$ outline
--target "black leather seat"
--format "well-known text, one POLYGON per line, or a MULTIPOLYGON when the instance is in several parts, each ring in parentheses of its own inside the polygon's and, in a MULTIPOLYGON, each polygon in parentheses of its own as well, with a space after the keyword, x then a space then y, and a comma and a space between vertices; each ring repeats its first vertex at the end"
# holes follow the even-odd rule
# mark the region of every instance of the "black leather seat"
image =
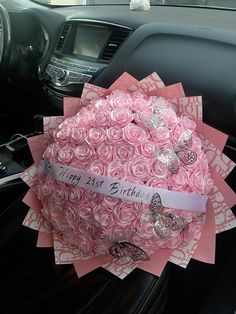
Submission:
POLYGON ((72 266, 66 265, 59 266, 54 263, 53 249, 36 248, 37 232, 29 229, 22 226, 22 222, 27 212, 28 208, 21 201, 22 196, 0 213, 0 292, 1 290, 0 313, 20 313, 24 314, 51 313, 97 313, 166 313, 166 303, 168 295, 168 285, 170 274, 167 266, 160 278, 154 276, 143 271, 137 269, 123 280, 121 280, 101 268, 94 271, 79 279, 78 278, 72 266))

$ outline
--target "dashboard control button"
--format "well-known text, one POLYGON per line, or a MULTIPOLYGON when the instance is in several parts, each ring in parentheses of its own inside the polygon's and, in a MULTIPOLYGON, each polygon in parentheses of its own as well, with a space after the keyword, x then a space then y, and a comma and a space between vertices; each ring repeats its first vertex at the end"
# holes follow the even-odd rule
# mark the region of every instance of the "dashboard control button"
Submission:
POLYGON ((62 81, 66 76, 67 72, 64 70, 62 70, 58 72, 57 75, 57 80, 62 81))
POLYGON ((94 73, 98 71, 98 68, 94 67, 90 67, 89 70, 90 72, 94 72, 94 73))
POLYGON ((80 83, 84 83, 89 82, 92 77, 93 76, 89 75, 83 74, 80 79, 79 82, 80 83))
POLYGON ((75 67, 81 70, 88 71, 89 70, 89 66, 77 65, 79 64, 75 65, 75 67))

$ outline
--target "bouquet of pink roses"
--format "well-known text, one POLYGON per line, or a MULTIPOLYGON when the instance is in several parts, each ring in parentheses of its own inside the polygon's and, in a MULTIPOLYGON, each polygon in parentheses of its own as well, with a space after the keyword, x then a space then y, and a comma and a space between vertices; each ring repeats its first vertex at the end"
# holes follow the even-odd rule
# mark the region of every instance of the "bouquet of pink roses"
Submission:
POLYGON ((89 84, 85 84, 81 99, 65 99, 65 117, 45 118, 45 134, 28 140, 36 163, 21 176, 30 185, 30 189, 24 200, 31 208, 23 224, 39 231, 38 246, 54 246, 56 263, 73 263, 79 276, 101 266, 123 278, 136 267, 140 268, 159 275, 169 260, 185 268, 192 257, 208 262, 214 262, 215 231, 223 231, 235 226, 235 218, 229 209, 236 201, 235 193, 227 186, 224 179, 234 167, 234 163, 222 153, 227 136, 201 123, 201 97, 185 97, 181 83, 166 87, 155 73, 139 82, 125 72, 108 90, 103 89, 89 84), (225 218, 222 223, 217 223, 219 207, 225 218), (226 207, 222 208, 216 201, 220 194, 226 207), (205 237, 211 246, 206 253, 205 237))

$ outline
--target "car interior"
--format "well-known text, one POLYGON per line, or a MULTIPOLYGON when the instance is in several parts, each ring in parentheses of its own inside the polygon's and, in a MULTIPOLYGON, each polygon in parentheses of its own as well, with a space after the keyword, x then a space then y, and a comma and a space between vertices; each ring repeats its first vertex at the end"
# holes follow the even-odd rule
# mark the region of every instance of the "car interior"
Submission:
MULTIPOLYGON (((71 265, 55 265, 52 249, 36 248, 37 232, 21 226, 28 209, 21 201, 28 188, 19 177, 21 172, 33 163, 26 139, 43 132, 43 117, 63 115, 63 101, 65 97, 80 97, 85 82, 107 88, 125 71, 137 79, 141 79, 156 71, 166 85, 182 82, 186 96, 201 95, 203 100, 203 122, 229 135, 224 153, 236 163, 236 10, 218 5, 207 6, 199 4, 181 5, 161 3, 151 6, 148 11, 130 10, 129 4, 110 4, 84 5, 54 5, 26 0, 2 0, 0 4, 0 192, 1 199, 0 214, 0 282, 1 292, 0 313, 13 313, 148 313, 206 313, 233 314, 236 310, 236 268, 236 233, 235 229, 217 235, 215 264, 211 265, 192 260, 186 269, 168 263, 160 278, 137 268, 122 281, 100 267, 79 279, 71 265)), ((227 182, 236 192, 236 169, 227 178, 227 182)), ((231 209, 236 213, 236 208, 231 209)))

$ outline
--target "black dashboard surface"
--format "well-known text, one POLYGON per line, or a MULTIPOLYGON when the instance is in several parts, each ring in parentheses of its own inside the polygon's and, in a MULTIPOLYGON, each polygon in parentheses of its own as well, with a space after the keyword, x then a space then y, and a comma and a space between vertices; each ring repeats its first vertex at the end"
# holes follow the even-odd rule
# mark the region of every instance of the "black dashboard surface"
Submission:
POLYGON ((194 95, 202 95, 204 107, 204 121, 224 131, 232 136, 236 136, 236 70, 236 11, 183 7, 152 6, 150 11, 142 12, 129 10, 129 6, 89 6, 53 8, 42 7, 25 0, 24 3, 31 3, 31 8, 27 9, 20 8, 19 1, 15 1, 16 5, 9 8, 12 16, 12 23, 18 23, 14 17, 23 13, 32 16, 39 24, 47 35, 48 39, 48 47, 38 62, 42 69, 46 67, 52 55, 64 21, 83 21, 93 23, 104 23, 121 25, 132 29, 130 36, 119 49, 107 66, 95 79, 92 83, 107 87, 123 72, 126 71, 140 79, 154 71, 158 73, 165 83, 169 85, 178 82, 182 82, 187 96, 194 95))

